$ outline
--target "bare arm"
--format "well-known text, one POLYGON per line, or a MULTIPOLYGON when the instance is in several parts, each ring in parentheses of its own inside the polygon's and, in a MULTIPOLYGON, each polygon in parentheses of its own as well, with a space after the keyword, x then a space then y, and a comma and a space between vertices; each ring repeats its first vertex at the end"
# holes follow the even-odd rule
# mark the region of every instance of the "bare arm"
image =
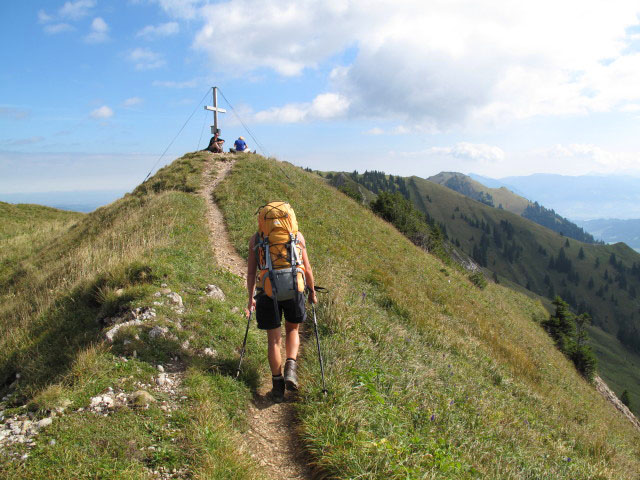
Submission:
POLYGON ((248 312, 249 312, 255 309, 255 305, 254 292, 256 281, 257 261, 255 247, 256 239, 256 235, 253 235, 249 242, 249 248, 247 268, 247 280, 248 302, 247 308, 248 312))
POLYGON ((298 232, 299 243, 301 247, 303 264, 305 271, 305 278, 307 286, 310 290, 309 297, 309 302, 313 303, 313 304, 317 303, 317 298, 315 290, 315 285, 314 278, 311 266, 309 260, 306 247, 306 242, 302 233, 298 232))

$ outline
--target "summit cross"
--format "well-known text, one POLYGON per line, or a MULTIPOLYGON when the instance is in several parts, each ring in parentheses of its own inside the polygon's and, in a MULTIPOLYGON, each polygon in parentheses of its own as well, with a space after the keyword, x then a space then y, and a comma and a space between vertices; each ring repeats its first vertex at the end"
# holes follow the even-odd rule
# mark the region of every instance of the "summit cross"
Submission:
POLYGON ((214 123, 211 127, 211 134, 219 133, 218 124, 218 113, 226 113, 226 109, 218 108, 217 103, 217 87, 213 87, 213 106, 204 106, 205 110, 213 111, 214 115, 214 123))

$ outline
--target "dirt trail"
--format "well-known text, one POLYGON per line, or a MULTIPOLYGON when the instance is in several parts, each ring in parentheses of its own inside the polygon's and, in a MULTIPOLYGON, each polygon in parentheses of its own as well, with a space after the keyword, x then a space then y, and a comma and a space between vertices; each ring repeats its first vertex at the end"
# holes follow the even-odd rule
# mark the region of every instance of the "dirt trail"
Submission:
MULTIPOLYGON (((286 401, 277 405, 267 398, 267 394, 271 388, 270 378, 264 378, 263 382, 255 395, 248 412, 250 428, 244 438, 246 443, 244 447, 259 465, 263 466, 267 475, 275 479, 311 479, 312 475, 296 433, 291 393, 287 392, 286 401)), ((230 171, 235 161, 235 157, 231 155, 212 154, 205 167, 202 193, 207 203, 207 217, 210 230, 213 251, 218 263, 236 275, 246 278, 246 263, 237 253, 231 243, 222 213, 214 201, 212 195, 214 190, 230 171)))

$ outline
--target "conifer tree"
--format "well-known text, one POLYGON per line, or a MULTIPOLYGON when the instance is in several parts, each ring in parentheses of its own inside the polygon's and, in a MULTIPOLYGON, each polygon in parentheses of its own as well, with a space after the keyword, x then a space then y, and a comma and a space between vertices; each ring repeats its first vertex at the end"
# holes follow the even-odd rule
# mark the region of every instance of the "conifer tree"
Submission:
POLYGON ((622 393, 620 397, 621 402, 629 408, 631 408, 630 403, 629 393, 627 389, 625 389, 622 393))

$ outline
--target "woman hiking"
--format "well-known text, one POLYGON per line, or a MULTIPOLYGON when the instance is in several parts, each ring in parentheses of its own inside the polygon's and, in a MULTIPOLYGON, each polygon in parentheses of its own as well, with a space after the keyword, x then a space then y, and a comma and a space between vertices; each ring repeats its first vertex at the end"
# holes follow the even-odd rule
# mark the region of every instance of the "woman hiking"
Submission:
POLYGON ((304 293, 305 287, 309 290, 308 298, 311 303, 317 303, 313 274, 307 252, 305 238, 299 230, 293 209, 286 202, 272 202, 259 209, 258 218, 259 230, 250 238, 247 277, 248 303, 248 313, 255 310, 258 328, 267 331, 268 351, 268 359, 272 375, 272 389, 269 394, 276 403, 283 402, 285 389, 294 391, 298 389, 297 367, 296 363, 300 341, 299 336, 299 325, 306 320, 305 300, 304 293), (285 343, 286 359, 283 376, 281 357, 281 320, 284 312, 286 339, 285 343))

